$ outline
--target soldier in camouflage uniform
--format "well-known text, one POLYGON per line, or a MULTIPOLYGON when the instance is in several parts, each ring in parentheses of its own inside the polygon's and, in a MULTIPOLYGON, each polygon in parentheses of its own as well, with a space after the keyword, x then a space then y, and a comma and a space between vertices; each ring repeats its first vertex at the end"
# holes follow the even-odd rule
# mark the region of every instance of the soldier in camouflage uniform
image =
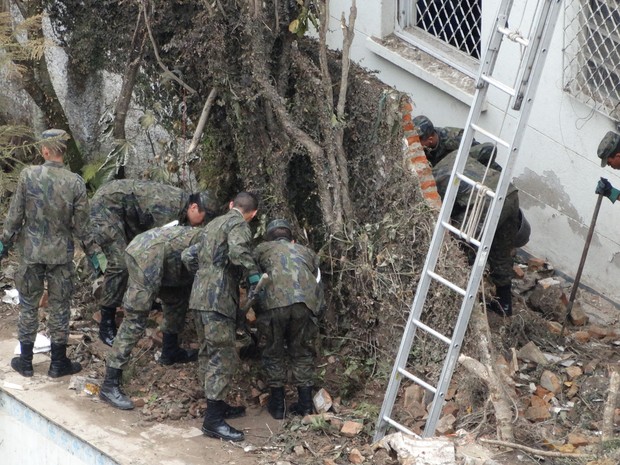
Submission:
MULTIPOLYGON (((620 169, 620 134, 612 131, 608 131, 600 143, 597 152, 602 167, 610 166, 611 168, 616 170, 620 169)), ((595 193, 607 197, 613 204, 620 196, 620 190, 612 186, 608 179, 601 177, 596 186, 595 193)))
MULTIPOLYGON (((463 136, 464 131, 462 128, 450 127, 435 127, 431 121, 426 116, 420 115, 413 118, 413 123, 417 130, 420 138, 420 142, 424 149, 428 160, 432 167, 453 151, 458 150, 463 136)), ((475 159, 486 165, 491 158, 494 159, 496 152, 494 145, 490 143, 483 143, 481 144, 474 139, 471 146, 470 152, 470 156, 475 159)), ((502 167, 493 161, 491 167, 500 172, 502 167)))
POLYGON ((15 284, 20 296, 20 314, 18 324, 18 337, 21 348, 21 355, 12 359, 10 366, 22 375, 28 377, 33 376, 33 349, 39 323, 38 314, 38 305, 44 291, 44 281, 47 281, 49 299, 47 324, 51 342, 51 362, 48 375, 54 378, 76 373, 81 370, 81 365, 68 359, 66 353, 69 332, 70 304, 73 291, 74 267, 74 238, 88 255, 93 258, 98 250, 92 240, 89 218, 89 205, 84 181, 80 176, 71 172, 64 167, 63 158, 69 136, 64 130, 51 129, 42 133, 41 152, 45 161, 44 165, 25 168, 21 173, 5 222, 0 244, 0 251, 10 248, 16 242, 21 255, 20 265, 15 275, 15 284))
POLYGON ((124 251, 128 244, 136 235, 152 228, 162 226, 175 220, 181 225, 197 226, 213 218, 217 213, 217 205, 207 191, 191 195, 179 188, 157 182, 137 180, 116 180, 105 184, 97 190, 92 199, 91 216, 95 241, 102 249, 107 259, 101 301, 100 339, 106 344, 111 346, 116 334, 115 316, 117 307, 121 304, 127 284, 127 270, 124 259, 124 251))
POLYGON ((285 415, 285 399, 284 386, 287 380, 286 357, 290 357, 293 379, 298 391, 298 402, 291 406, 291 414, 306 415, 313 412, 312 389, 315 377, 315 344, 318 333, 318 324, 317 320, 323 301, 322 289, 317 280, 319 274, 319 258, 313 251, 293 241, 290 224, 286 220, 276 219, 269 223, 266 232, 267 241, 257 246, 254 255, 261 270, 269 275, 270 280, 266 287, 257 312, 257 325, 262 348, 262 361, 267 383, 271 392, 268 404, 268 410, 274 419, 283 419, 285 415))
MULTIPOLYGON (((503 315, 512 316, 511 281, 513 274, 513 261, 511 253, 515 246, 515 241, 519 227, 519 203, 518 190, 510 183, 489 253, 488 259, 491 278, 496 287, 496 298, 489 304, 489 309, 503 315)), ((443 198, 447 189, 453 166, 456 159, 457 151, 453 151, 434 166, 432 170, 437 186, 438 193, 443 198)), ((461 182, 452 214, 452 220, 461 225, 469 201, 472 188, 469 184, 461 182)), ((482 182, 487 167, 472 158, 468 158, 464 171, 465 175, 478 182, 482 182)), ((490 168, 484 181, 484 185, 494 190, 498 184, 500 173, 490 168)))
POLYGON ((162 301, 164 317, 161 328, 164 337, 160 363, 167 365, 197 360, 197 351, 187 351, 179 347, 178 336, 184 327, 193 277, 181 261, 181 252, 199 240, 200 228, 181 226, 155 228, 136 236, 126 249, 125 256, 129 277, 129 283, 123 302, 126 314, 107 359, 106 376, 100 392, 101 399, 120 409, 133 409, 133 402, 119 389, 122 370, 128 362, 133 349, 145 330, 148 316, 154 301, 158 296, 162 301))
POLYGON ((244 408, 230 406, 224 401, 238 363, 238 355, 235 349, 236 316, 239 304, 239 284, 244 273, 248 275, 249 290, 248 298, 253 299, 256 285, 260 277, 258 269, 250 251, 251 231, 248 223, 256 216, 258 205, 256 197, 246 192, 238 194, 230 204, 229 212, 213 220, 204 228, 199 242, 183 252, 182 258, 189 270, 196 272, 190 299, 190 308, 196 311, 196 319, 203 322, 204 330, 204 340, 199 352, 200 369, 204 376, 204 386, 207 408, 202 430, 207 436, 234 441, 242 441, 245 435, 228 424, 223 420, 230 416, 231 409, 237 409, 232 413, 243 414, 244 408))

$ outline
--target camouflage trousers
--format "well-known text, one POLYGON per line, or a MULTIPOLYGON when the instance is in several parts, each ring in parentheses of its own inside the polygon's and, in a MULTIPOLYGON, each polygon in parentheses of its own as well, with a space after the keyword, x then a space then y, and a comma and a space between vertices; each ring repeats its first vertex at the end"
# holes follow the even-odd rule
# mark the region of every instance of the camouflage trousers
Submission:
POLYGON ((91 218, 95 241, 101 248, 107 260, 107 264, 105 272, 100 303, 102 307, 115 308, 121 305, 122 301, 127 285, 128 276, 127 267, 125 263, 125 250, 129 241, 123 229, 123 223, 122 218, 114 214, 101 205, 91 207, 91 218))
POLYGON ((298 386, 313 386, 315 379, 315 372, 316 342, 318 334, 318 327, 316 319, 310 309, 304 303, 297 303, 290 306, 259 311, 257 315, 257 324, 263 369, 266 377, 266 382, 269 387, 280 387, 287 383, 287 365, 289 360, 294 384, 298 386))
POLYGON ((491 278, 493 282, 497 287, 510 285, 514 273, 513 268, 514 262, 511 253, 514 248, 515 240, 519 225, 519 201, 518 192, 514 191, 506 197, 504 204, 490 250, 488 259, 491 278))
POLYGON ((199 353, 199 363, 200 377, 203 381, 205 397, 211 400, 225 400, 239 363, 239 357, 235 345, 235 337, 236 324, 235 320, 213 311, 196 311, 196 321, 202 321, 204 337, 199 353))
POLYGON ((39 303, 44 291, 44 282, 47 281, 48 299, 47 316, 47 327, 52 343, 66 344, 68 339, 70 315, 70 305, 74 287, 74 266, 72 261, 65 264, 54 265, 38 264, 21 264, 15 275, 15 284, 20 296, 20 313, 18 323, 18 341, 28 343, 34 343, 39 325, 39 315, 38 311, 39 303))
POLYGON ((129 284, 123 302, 123 306, 125 310, 125 317, 114 340, 113 346, 107 358, 107 366, 114 368, 123 369, 130 359, 131 352, 145 332, 150 311, 155 298, 159 297, 162 302, 163 318, 160 328, 162 332, 176 334, 180 334, 184 328, 191 287, 163 287, 157 288, 150 285, 136 263, 128 260, 129 272, 129 284))

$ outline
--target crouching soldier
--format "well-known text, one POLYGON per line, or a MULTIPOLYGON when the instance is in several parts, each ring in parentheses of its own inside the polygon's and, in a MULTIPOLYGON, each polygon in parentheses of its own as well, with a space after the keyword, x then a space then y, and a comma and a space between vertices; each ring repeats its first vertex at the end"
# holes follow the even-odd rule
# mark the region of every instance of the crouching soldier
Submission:
POLYGON ((218 206, 208 191, 191 194, 177 187, 151 181, 135 180, 116 180, 107 183, 100 187, 92 198, 90 215, 95 240, 107 258, 101 301, 101 319, 99 331, 100 340, 111 347, 116 333, 115 318, 116 308, 120 305, 127 286, 127 269, 124 258, 125 248, 137 235, 152 228, 162 226, 176 220, 180 226, 197 226, 215 217, 218 206))
POLYGON ((285 395, 284 386, 287 380, 287 368, 286 359, 290 358, 293 381, 297 385, 298 401, 291 406, 290 412, 297 415, 305 415, 313 412, 312 390, 315 378, 315 345, 318 334, 318 317, 323 301, 322 288, 320 284, 319 257, 307 247, 294 243, 290 224, 284 219, 275 219, 268 224, 266 232, 267 241, 257 246, 254 253, 261 270, 268 274, 270 278, 261 299, 260 306, 257 312, 257 325, 260 343, 262 347, 262 363, 267 385, 271 388, 267 411, 277 420, 285 417, 285 395))
POLYGON ((123 303, 126 314, 107 359, 105 379, 100 390, 100 398, 115 407, 124 410, 133 408, 133 403, 120 388, 120 382, 123 369, 129 361, 131 352, 146 329, 147 319, 154 301, 158 297, 162 300, 164 316, 161 329, 163 334, 162 352, 159 362, 164 365, 193 361, 197 360, 197 350, 187 351, 179 347, 178 337, 184 326, 193 276, 185 267, 181 260, 181 252, 198 240, 201 228, 175 226, 156 228, 136 236, 126 249, 125 258, 129 275, 128 287, 123 303))

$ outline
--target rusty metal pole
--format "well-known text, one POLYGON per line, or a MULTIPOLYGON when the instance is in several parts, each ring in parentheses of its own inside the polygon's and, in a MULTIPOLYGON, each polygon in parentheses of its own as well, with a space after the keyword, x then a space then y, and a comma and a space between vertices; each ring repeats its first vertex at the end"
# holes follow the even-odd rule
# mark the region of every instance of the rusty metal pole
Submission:
POLYGON ((571 291, 570 297, 566 307, 566 315, 562 324, 562 328, 560 334, 560 339, 563 337, 567 321, 569 320, 576 295, 585 263, 598 216, 602 200, 604 196, 602 195, 598 195, 597 203, 596 203, 590 226, 578 268, 571 291))

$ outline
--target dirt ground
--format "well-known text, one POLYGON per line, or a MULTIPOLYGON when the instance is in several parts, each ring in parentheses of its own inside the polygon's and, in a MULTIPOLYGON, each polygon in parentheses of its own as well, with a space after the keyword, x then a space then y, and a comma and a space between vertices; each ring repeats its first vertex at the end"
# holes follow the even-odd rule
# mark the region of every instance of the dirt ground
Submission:
MULTIPOLYGON (((332 396, 333 406, 329 415, 303 419, 290 416, 282 421, 273 420, 265 410, 268 390, 261 380, 259 360, 253 356, 243 358, 240 373, 229 401, 248 406, 248 416, 230 422, 246 432, 246 441, 239 444, 224 443, 203 437, 199 430, 206 406, 197 372, 197 363, 163 368, 157 362, 161 341, 157 328, 162 313, 153 310, 147 333, 133 353, 130 368, 124 371, 125 389, 136 401, 137 409, 122 413, 100 402, 90 388, 65 389, 69 379, 51 383, 47 375, 48 354, 35 355, 35 377, 28 381, 29 389, 64 399, 75 409, 102 425, 113 425, 122 421, 141 440, 154 433, 168 438, 168 449, 175 450, 174 431, 184 431, 191 436, 190 446, 209 450, 212 463, 346 464, 355 463, 398 464, 398 459, 383 449, 373 450, 371 440, 385 388, 385 376, 358 381, 353 390, 346 355, 346 345, 339 353, 323 351, 317 363, 322 385, 332 396), (347 420, 363 425, 361 431, 347 436, 341 430, 347 420)), ((607 450, 602 450, 599 441, 603 406, 608 390, 608 365, 620 363, 620 312, 614 304, 593 293, 580 291, 577 299, 590 320, 584 327, 568 327, 568 337, 560 342, 545 318, 529 307, 527 280, 544 276, 527 274, 520 280, 515 280, 515 315, 510 320, 490 314, 489 323, 500 355, 511 363, 511 346, 518 350, 527 342, 533 342, 552 361, 546 366, 515 358, 512 377, 519 400, 518 442, 537 449, 566 454, 583 453, 593 454, 589 459, 545 458, 544 463, 562 465, 576 464, 613 465, 620 444, 606 444, 607 450), (540 386, 541 373, 546 370, 556 374, 561 386, 553 397, 540 386), (533 418, 530 408, 535 395, 548 401, 549 418, 533 418), (580 375, 575 371, 567 372, 570 366, 579 367, 580 375)), ((493 413, 484 388, 459 368, 453 380, 453 397, 447 400, 456 422, 444 432, 459 444, 459 463, 514 464, 540 463, 543 458, 533 453, 494 448, 480 443, 479 438, 496 438, 493 413)), ((70 353, 85 366, 82 375, 95 384, 103 378, 107 348, 97 338, 96 307, 91 285, 83 283, 74 300, 70 353)), ((1 376, 6 382, 25 382, 8 367, 12 349, 16 343, 17 305, 0 303, 1 376)), ((402 395, 396 406, 396 413, 414 430, 423 426, 423 415, 405 402, 402 395)), ((8 260, 0 275, 0 289, 12 289, 11 273, 16 263, 8 260)), ((197 346, 191 320, 185 335, 185 345, 197 346)), ((286 401, 293 402, 296 394, 289 388, 286 401)), ((41 314, 43 330, 46 311, 43 307, 41 314)), ((620 411, 616 408, 616 434, 620 411)), ((179 448, 188 448, 187 444, 178 443, 179 448)), ((158 439, 161 448, 167 441, 158 439)))

